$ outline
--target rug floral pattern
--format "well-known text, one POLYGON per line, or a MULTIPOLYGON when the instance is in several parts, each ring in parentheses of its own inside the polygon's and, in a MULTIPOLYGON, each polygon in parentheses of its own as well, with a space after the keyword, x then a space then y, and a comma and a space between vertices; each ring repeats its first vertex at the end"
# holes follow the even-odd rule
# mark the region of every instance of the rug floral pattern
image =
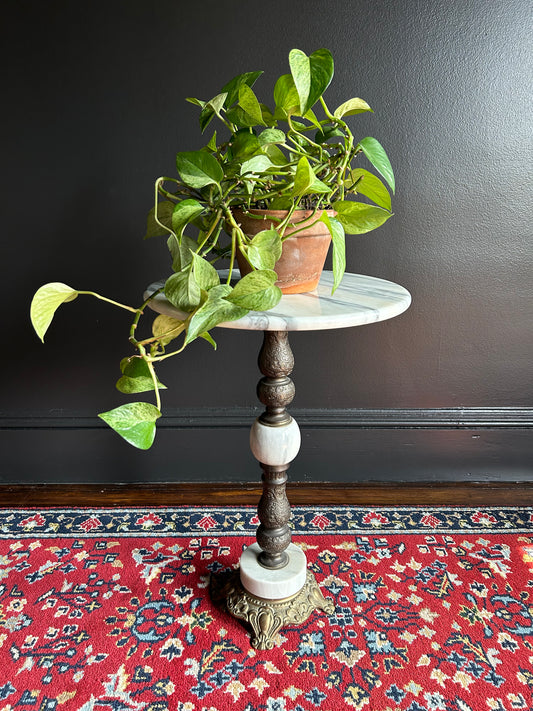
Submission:
POLYGON ((293 512, 293 541, 302 547, 325 596, 334 600, 335 614, 314 613, 303 626, 283 629, 272 652, 258 652, 249 647, 249 633, 241 623, 210 603, 208 578, 235 566, 243 547, 253 542, 257 519, 252 507, 221 508, 26 510, 0 510, 0 711, 60 709, 78 711, 333 711, 343 707, 368 711, 526 711, 533 708, 533 509, 438 509, 431 511, 412 508, 294 507, 293 512))

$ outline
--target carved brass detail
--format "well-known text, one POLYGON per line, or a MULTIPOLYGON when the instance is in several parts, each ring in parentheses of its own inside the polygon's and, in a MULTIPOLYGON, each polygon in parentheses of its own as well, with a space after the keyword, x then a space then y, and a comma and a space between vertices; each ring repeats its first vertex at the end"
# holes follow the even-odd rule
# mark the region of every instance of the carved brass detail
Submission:
POLYGON ((267 377, 278 378, 289 375, 292 371, 294 366, 294 357, 288 341, 288 332, 284 331, 264 331, 264 336, 263 345, 259 354, 258 362, 260 371, 267 377))
POLYGON ((290 346, 287 332, 265 331, 263 343, 258 359, 258 363, 261 373, 265 376, 258 382, 257 393, 259 399, 267 408, 258 419, 264 424, 274 426, 287 424, 292 420, 285 408, 293 400, 295 393, 294 383, 288 376, 292 371, 294 364, 294 358, 290 346))
POLYGON ((332 600, 324 597, 312 572, 307 570, 306 581, 302 589, 294 595, 280 600, 269 600, 254 596, 244 589, 240 580, 239 570, 234 570, 228 574, 211 576, 211 596, 214 602, 224 604, 231 615, 248 623, 252 628, 251 646, 259 650, 269 650, 274 647, 277 633, 284 627, 303 624, 317 608, 329 615, 333 615, 335 609, 332 600))
POLYGON ((290 505, 286 495, 287 466, 269 466, 262 463, 263 473, 263 493, 258 505, 258 517, 261 523, 257 530, 256 537, 258 543, 262 550, 260 557, 261 564, 265 567, 274 569, 282 567, 287 563, 287 556, 284 552, 291 541, 291 532, 288 524, 291 514, 290 505))
MULTIPOLYGON (((262 550, 259 561, 262 566, 271 569, 279 569, 287 564, 288 558, 285 552, 291 540, 291 533, 288 523, 291 515, 290 506, 286 494, 286 486, 288 465, 272 466, 261 463, 262 471, 263 493, 258 506, 258 514, 261 524, 257 531, 257 541, 262 550)), ((285 408, 293 400, 295 389, 292 380, 288 377, 294 367, 294 359, 286 331, 264 331, 263 344, 258 357, 259 368, 264 376, 259 382, 256 393, 266 409, 258 419, 263 424, 269 426, 286 426, 293 420, 285 408)))

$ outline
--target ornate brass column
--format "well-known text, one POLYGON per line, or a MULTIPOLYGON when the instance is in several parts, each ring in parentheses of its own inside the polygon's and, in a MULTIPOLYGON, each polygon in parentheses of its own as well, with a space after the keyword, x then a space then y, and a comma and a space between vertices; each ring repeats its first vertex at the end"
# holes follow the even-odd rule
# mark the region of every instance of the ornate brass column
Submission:
MULTIPOLYGON (((286 487, 288 464, 272 465, 261 463, 263 488, 263 493, 258 505, 258 517, 261 523, 256 532, 256 539, 262 550, 258 560, 264 567, 272 569, 284 567, 288 562, 288 557, 285 551, 291 541, 291 533, 288 523, 290 519, 290 505, 286 495, 286 487)), ((259 369, 264 376, 257 385, 257 397, 266 408, 257 421, 269 427, 283 427, 289 425, 292 419, 285 407, 294 399, 295 387, 289 376, 294 366, 294 358, 288 340, 288 332, 265 331, 263 343, 258 359, 259 369)))
POLYGON ((290 519, 290 505, 286 495, 287 469, 299 450, 300 442, 299 428, 285 408, 294 399, 295 389, 289 375, 293 370, 294 360, 286 331, 265 331, 263 343, 258 359, 260 371, 263 375, 257 386, 258 399, 265 405, 265 410, 252 427, 250 439, 251 450, 262 466, 263 493, 258 506, 259 525, 256 535, 257 543, 246 549, 242 556, 240 569, 219 583, 213 578, 211 587, 213 599, 224 600, 228 610, 232 615, 249 623, 253 629, 252 646, 261 650, 273 648, 276 634, 284 626, 302 624, 316 608, 333 615, 334 609, 332 601, 324 598, 311 571, 307 570, 305 554, 291 542, 290 519))

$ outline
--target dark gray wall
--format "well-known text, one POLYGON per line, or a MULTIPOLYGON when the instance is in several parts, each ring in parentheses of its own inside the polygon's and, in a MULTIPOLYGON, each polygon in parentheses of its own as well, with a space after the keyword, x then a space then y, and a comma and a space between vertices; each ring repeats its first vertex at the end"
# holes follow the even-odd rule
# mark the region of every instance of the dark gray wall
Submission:
POLYGON ((0 482, 22 481, 256 480, 258 468, 247 448, 247 428, 255 407, 256 359, 261 335, 217 329, 218 353, 198 342, 160 372, 169 389, 164 396, 166 418, 150 453, 134 451, 97 421, 95 413, 119 405, 123 397, 114 390, 119 358, 127 354, 128 317, 88 298, 61 308, 43 347, 30 329, 28 312, 31 295, 40 284, 56 280, 136 304, 145 285, 169 272, 165 243, 141 240, 156 176, 173 173, 175 151, 200 147, 196 108, 183 101, 186 96, 212 97, 230 77, 247 70, 266 70, 258 85, 270 94, 276 76, 287 71, 288 50, 331 48, 337 67, 327 97, 332 107, 353 96, 366 98, 376 113, 352 119, 357 136, 374 135, 385 145, 396 171, 395 217, 373 234, 349 239, 347 269, 400 282, 413 293, 413 307, 398 319, 362 328, 292 335, 291 340, 296 359, 294 410, 303 428, 303 449, 290 471, 295 480, 420 479, 528 479, 533 475, 531 436, 533 380, 531 201, 531 4, 525 0, 421 0, 410 2, 383 0, 233 2, 220 0, 187 3, 176 0, 123 0, 26 2, 17 0, 3 6, 3 258, 3 311, 0 482))

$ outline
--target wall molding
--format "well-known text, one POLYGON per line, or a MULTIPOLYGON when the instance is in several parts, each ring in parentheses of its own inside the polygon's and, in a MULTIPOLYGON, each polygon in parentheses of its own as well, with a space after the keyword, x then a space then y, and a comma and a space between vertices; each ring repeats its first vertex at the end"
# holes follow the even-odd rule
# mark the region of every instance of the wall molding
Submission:
MULTIPOLYGON (((291 408, 290 411, 302 429, 445 429, 533 429, 533 408, 502 407, 494 408, 487 407, 479 408, 458 408, 330 409, 291 408)), ((158 429, 232 429, 249 428, 251 423, 262 411, 259 407, 255 408, 189 408, 185 412, 169 411, 158 423, 158 429)), ((52 413, 44 415, 40 414, 0 415, 0 430, 82 429, 102 429, 107 427, 97 416, 75 413, 52 413)))
MULTIPOLYGON (((290 408, 302 431, 302 447, 290 470, 290 481, 317 484, 326 480, 334 486, 352 483, 417 482, 533 482, 533 408, 510 408, 325 409, 290 408)), ((104 486, 129 482, 132 486, 146 482, 175 484, 241 482, 238 486, 255 479, 258 467, 247 446, 249 427, 261 411, 260 406, 251 408, 199 408, 170 412, 158 422, 157 443, 147 452, 140 452, 128 446, 97 417, 86 413, 61 411, 0 417, 1 483, 43 485, 47 483, 77 487, 89 482, 104 486)))

